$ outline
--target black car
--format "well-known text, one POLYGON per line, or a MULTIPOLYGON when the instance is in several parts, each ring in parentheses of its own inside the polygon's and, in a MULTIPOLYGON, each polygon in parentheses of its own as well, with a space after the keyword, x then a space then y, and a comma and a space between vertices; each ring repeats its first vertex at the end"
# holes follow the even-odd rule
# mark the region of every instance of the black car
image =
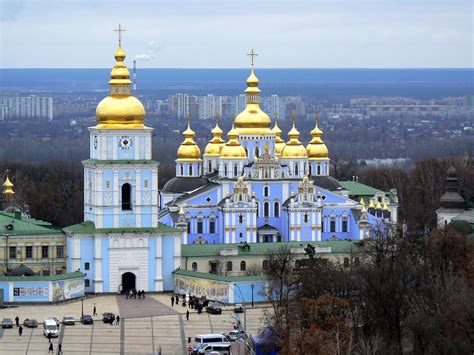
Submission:
POLYGON ((34 319, 30 319, 26 318, 23 323, 24 326, 30 328, 37 328, 38 324, 38 322, 34 319))
POLYGON ((211 314, 222 314, 222 309, 220 305, 215 303, 209 303, 206 309, 207 312, 211 314))
POLYGON ((115 319, 115 315, 113 313, 107 312, 105 313, 103 313, 103 322, 106 323, 113 323, 115 319))
POLYGON ((11 319, 7 318, 6 318, 2 320, 2 328, 11 328, 13 327, 13 323, 11 319))
POLYGON ((85 316, 82 316, 80 320, 82 324, 93 324, 93 320, 92 316, 88 315, 83 315, 85 316))

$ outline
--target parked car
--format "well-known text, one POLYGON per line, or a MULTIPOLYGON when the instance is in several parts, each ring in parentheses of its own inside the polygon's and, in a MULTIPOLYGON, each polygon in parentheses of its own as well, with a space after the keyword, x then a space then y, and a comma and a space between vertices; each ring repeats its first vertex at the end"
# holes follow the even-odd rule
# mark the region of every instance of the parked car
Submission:
POLYGON ((92 316, 88 315, 83 315, 85 316, 82 316, 80 320, 82 324, 93 324, 93 320, 92 316))
POLYGON ((107 312, 105 313, 103 313, 103 322, 106 323, 113 323, 115 319, 115 315, 113 313, 107 312))
POLYGON ((245 339, 245 332, 242 330, 232 330, 228 333, 227 338, 231 341, 236 341, 239 339, 245 339))
POLYGON ((67 315, 68 316, 64 316, 62 321, 64 325, 75 325, 75 320, 73 316, 67 315))
POLYGON ((222 342, 223 343, 218 343, 206 344, 200 348, 197 352, 197 354, 213 354, 226 355, 230 355, 231 353, 231 349, 232 345, 230 343, 222 342))
POLYGON ((37 328, 38 324, 38 322, 34 319, 32 319, 26 318, 23 323, 24 326, 26 327, 33 328, 37 328))
POLYGON ((11 319, 9 318, 4 318, 2 321, 2 328, 11 328, 13 327, 13 323, 11 319))
POLYGON ((210 302, 207 307, 206 310, 208 313, 213 314, 222 314, 222 310, 221 306, 217 303, 212 303, 210 302))
POLYGON ((60 324, 60 323, 59 319, 55 317, 49 317, 45 319, 49 320, 53 320, 56 324, 58 328, 60 324))
POLYGON ((244 308, 242 304, 235 304, 234 309, 234 313, 242 313, 244 312, 244 308))

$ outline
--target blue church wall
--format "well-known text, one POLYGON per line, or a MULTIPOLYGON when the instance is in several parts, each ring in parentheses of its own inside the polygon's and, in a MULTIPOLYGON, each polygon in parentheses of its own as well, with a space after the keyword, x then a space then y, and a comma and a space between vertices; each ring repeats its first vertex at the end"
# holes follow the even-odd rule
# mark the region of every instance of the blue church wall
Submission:
POLYGON ((26 302, 45 301, 49 301, 49 282, 45 281, 46 282, 13 282, 13 298, 12 302, 26 302))
POLYGON ((152 222, 151 207, 145 207, 150 211, 144 212, 143 211, 144 208, 142 210, 141 223, 141 227, 148 227, 152 226, 152 222))
POLYGON ((114 215, 113 210, 115 210, 111 207, 104 207, 103 212, 104 210, 103 220, 103 224, 104 228, 113 228, 114 226, 114 215))
POLYGON ((101 243, 102 268, 103 290, 103 292, 109 292, 109 239, 107 238, 102 238, 101 243))
POLYGON ((154 290, 155 288, 154 279, 155 281, 156 275, 156 237, 150 237, 148 240, 148 289, 150 290, 154 290))
POLYGON ((125 228, 132 227, 136 225, 136 217, 134 212, 132 211, 128 211, 126 212, 122 211, 122 212, 119 216, 119 225, 121 228, 125 228))
POLYGON ((0 289, 4 290, 3 291, 3 301, 6 302, 12 302, 10 301, 9 288, 9 283, 8 281, 6 282, 0 282, 0 289))
POLYGON ((163 237, 162 244, 162 252, 163 258, 162 264, 163 286, 163 290, 173 290, 174 286, 173 277, 172 273, 174 270, 174 242, 173 237, 163 237))
POLYGON ((85 288, 85 292, 94 292, 94 286, 92 281, 94 278, 95 273, 94 254, 94 239, 90 239, 81 239, 80 242, 81 258, 80 271, 86 274, 85 279, 90 279, 90 286, 85 288), (87 261, 89 264, 89 270, 85 270, 85 264, 87 261))
POLYGON ((266 301, 266 297, 261 294, 265 291, 265 287, 266 283, 264 282, 253 282, 249 281, 244 283, 237 283, 233 285, 234 295, 234 303, 245 303, 247 308, 251 307, 252 295, 253 293, 253 298, 254 302, 259 302, 266 301), (254 285, 253 292, 252 291, 252 284, 254 285))

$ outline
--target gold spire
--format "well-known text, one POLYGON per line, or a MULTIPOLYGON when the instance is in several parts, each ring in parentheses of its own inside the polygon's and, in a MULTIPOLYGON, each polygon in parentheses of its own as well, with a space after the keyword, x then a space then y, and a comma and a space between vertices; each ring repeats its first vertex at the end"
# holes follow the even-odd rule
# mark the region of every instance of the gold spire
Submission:
POLYGON ((119 24, 119 28, 113 31, 119 32, 119 45, 114 55, 116 62, 111 72, 109 83, 110 91, 109 95, 100 102, 96 110, 96 116, 98 125, 97 128, 118 129, 134 129, 145 128, 144 124, 145 110, 142 103, 136 98, 130 94, 130 74, 124 62, 126 55, 121 46, 121 33, 125 31, 119 24))
POLYGON ((247 155, 245 150, 237 139, 239 135, 239 131, 233 125, 231 130, 227 134, 229 139, 222 149, 220 153, 220 158, 227 159, 246 159, 247 155))
POLYGON ((251 56, 251 71, 250 75, 247 79, 247 88, 245 92, 247 96, 247 101, 246 108, 242 112, 238 114, 234 121, 236 129, 238 130, 240 134, 267 134, 271 133, 271 119, 260 107, 260 100, 259 95, 261 91, 258 86, 259 80, 255 74, 254 69, 254 57, 258 55, 253 49, 248 55, 251 56))
POLYGON ((365 202, 362 196, 360 199, 360 202, 359 203, 364 206, 365 206, 365 202))
POLYGON ((194 140, 195 132, 191 129, 190 122, 190 116, 188 113, 188 122, 187 129, 183 132, 184 140, 178 149, 177 154, 177 162, 188 162, 201 161, 201 156, 200 158, 201 153, 200 149, 194 140))
POLYGON ((14 197, 12 196, 16 193, 13 190, 13 184, 10 180, 8 175, 9 171, 7 170, 5 174, 5 180, 3 184, 3 193, 5 196, 5 198, 10 200, 14 197))
POLYGON ((316 122, 315 127, 310 133, 313 138, 312 139, 306 148, 309 160, 326 160, 328 157, 328 151, 327 147, 322 140, 321 137, 323 135, 323 131, 319 128, 318 123, 319 118, 317 112, 315 115, 315 120, 316 122))
POLYGON ((381 210, 382 208, 380 201, 378 201, 376 206, 376 210, 377 209, 381 210))
POLYGON ((383 210, 388 210, 388 206, 386 200, 383 205, 383 210))
POLYGON ((288 133, 290 140, 287 142, 285 147, 282 152, 282 158, 286 159, 297 158, 307 158, 307 152, 305 148, 299 140, 300 133, 296 128, 296 116, 293 112, 293 124, 292 128, 288 133))
POLYGON ((219 156, 225 142, 222 138, 223 131, 222 130, 219 126, 219 114, 220 113, 216 112, 216 124, 214 128, 213 128, 211 132, 213 136, 213 137, 205 147, 204 156, 219 156))
POLYGON ((370 199, 369 208, 375 208, 374 202, 375 201, 371 200, 370 199))
POLYGON ((283 149, 284 149, 286 145, 285 141, 281 138, 282 130, 279 128, 278 123, 278 113, 275 113, 275 124, 272 130, 273 133, 275 133, 275 154, 277 157, 281 157, 283 149))

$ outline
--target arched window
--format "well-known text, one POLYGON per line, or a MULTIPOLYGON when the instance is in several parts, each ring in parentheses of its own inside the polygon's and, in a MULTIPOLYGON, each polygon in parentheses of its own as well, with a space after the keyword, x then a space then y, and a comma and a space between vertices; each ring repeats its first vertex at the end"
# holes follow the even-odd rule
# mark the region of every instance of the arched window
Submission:
POLYGON ((182 176, 184 173, 183 165, 181 163, 180 165, 180 175, 182 176))
POLYGON ((130 210, 132 209, 131 202, 131 185, 127 183, 123 184, 125 185, 122 185, 122 210, 130 210))
POLYGON ((256 147, 255 152, 255 158, 258 158, 259 156, 259 149, 260 148, 256 147))
POLYGON ((280 211, 279 202, 275 202, 274 205, 274 217, 280 217, 280 211))
POLYGON ((241 261, 240 266, 240 271, 246 271, 246 263, 245 261, 241 261))
POLYGON ((195 271, 196 273, 197 269, 197 262, 193 262, 192 265, 192 271, 195 271))
POLYGON ((270 187, 266 186, 264 188, 264 196, 267 197, 269 196, 269 188, 270 187))
POLYGON ((269 204, 268 202, 264 202, 264 217, 269 217, 269 204))
POLYGON ((294 168, 294 173, 297 177, 299 174, 299 168, 298 164, 295 163, 294 168))
POLYGON ((231 272, 232 270, 232 262, 230 261, 228 261, 226 265, 226 270, 227 272, 231 272))
POLYGON ((262 265, 262 269, 265 270, 263 271, 268 270, 269 266, 269 264, 268 260, 263 260, 262 265))
POLYGON ((224 175, 227 176, 228 172, 228 170, 227 165, 224 165, 224 175))
POLYGON ((238 218, 239 222, 239 223, 243 223, 243 216, 241 213, 238 218))
POLYGON ((256 202, 256 217, 259 217, 259 204, 260 203, 256 202))
POLYGON ((312 173, 312 165, 309 165, 309 174, 311 177, 312 173))
POLYGON ((308 223, 309 217, 307 213, 305 213, 304 216, 304 222, 307 223, 308 223))
POLYGON ((84 270, 90 270, 90 263, 89 262, 85 262, 84 266, 84 270))
POLYGON ((192 165, 189 165, 188 171, 188 175, 191 176, 193 175, 193 172, 192 165))
POLYGON ((320 175, 321 173, 321 167, 319 164, 317 167, 317 175, 320 175))
POLYGON ((237 165, 234 165, 234 177, 237 177, 238 173, 238 169, 237 165))
POLYGON ((208 171, 209 173, 212 172, 212 161, 209 161, 208 164, 208 171))

